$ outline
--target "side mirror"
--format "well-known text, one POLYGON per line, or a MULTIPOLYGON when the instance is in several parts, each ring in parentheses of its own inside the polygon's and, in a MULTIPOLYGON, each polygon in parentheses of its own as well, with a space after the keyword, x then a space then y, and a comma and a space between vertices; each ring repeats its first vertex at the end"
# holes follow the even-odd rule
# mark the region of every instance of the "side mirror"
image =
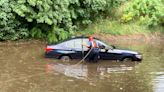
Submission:
POLYGON ((101 49, 105 49, 105 47, 106 46, 102 45, 98 47, 101 49))
POLYGON ((117 48, 113 45, 111 45, 113 49, 115 49, 117 48))

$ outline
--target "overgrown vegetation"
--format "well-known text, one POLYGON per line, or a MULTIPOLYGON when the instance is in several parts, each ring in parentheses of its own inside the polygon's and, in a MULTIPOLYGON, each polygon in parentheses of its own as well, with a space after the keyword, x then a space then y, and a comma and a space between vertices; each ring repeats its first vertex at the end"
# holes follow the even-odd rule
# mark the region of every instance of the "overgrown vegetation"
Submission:
POLYGON ((110 11, 114 7, 118 6, 123 0, 1 0, 0 3, 0 11, 1 9, 0 16, 1 14, 0 19, 2 20, 0 23, 1 28, 0 33, 0 40, 14 40, 22 38, 30 37, 42 39, 48 39, 49 42, 54 42, 60 40, 66 39, 68 37, 72 34, 80 27, 78 26, 87 25, 93 22, 97 17, 98 17, 110 11))
POLYGON ((115 14, 114 12, 111 19, 111 17, 104 19, 99 19, 92 24, 85 28, 84 31, 81 30, 77 32, 77 34, 84 35, 99 34, 106 34, 117 35, 136 34, 148 34, 154 32, 164 32, 164 12, 163 10, 164 6, 162 6, 164 3, 162 0, 132 0, 124 3, 119 7, 115 10, 115 14), (145 5, 147 6, 142 6, 145 5), (113 16, 114 14, 114 18, 113 16))
MULTIPOLYGON (((141 20, 137 23, 149 25, 147 26, 163 25, 164 21, 163 15, 164 17, 163 11, 162 0, 134 0, 130 1, 126 0, 0 0, 0 20, 1 18, 0 27, 0 40, 15 40, 25 38, 47 39, 50 43, 59 41, 67 38, 76 32, 76 30, 80 30, 84 34, 87 32, 94 33, 98 31, 96 30, 102 29, 101 33, 117 34, 132 33, 130 26, 135 26, 135 23, 129 24, 123 24, 122 22, 126 23, 131 21, 141 20), (113 10, 120 6, 123 2, 129 2, 122 17, 114 20, 111 20, 113 16, 113 10), (110 18, 106 21, 104 21, 105 16, 106 17, 110 18), (92 28, 93 24, 96 27, 92 28), (127 31, 121 31, 121 29, 125 30, 127 31), (96 21, 100 19, 102 21, 96 21), (83 30, 88 30, 84 31, 83 30)), ((133 31, 141 31, 139 28, 133 31)))
POLYGON ((18 20, 16 15, 12 12, 12 7, 14 7, 14 5, 12 1, 10 0, 0 0, 0 21, 1 19, 0 24, 0 40, 15 40, 28 37, 29 34, 25 24, 22 23, 21 20, 18 20))
POLYGON ((92 24, 86 27, 85 29, 77 31, 76 34, 81 35, 86 35, 88 36, 94 34, 102 34, 117 35, 135 34, 150 34, 155 32, 159 32, 160 33, 164 31, 163 27, 161 26, 150 28, 146 26, 135 23, 134 22, 130 23, 120 23, 120 22, 116 20, 106 19, 100 19, 102 20, 98 20, 96 21, 92 24))
POLYGON ((122 17, 122 21, 124 22, 128 22, 132 20, 140 20, 138 22, 140 23, 138 24, 143 24, 149 26, 149 27, 152 26, 163 25, 164 23, 164 2, 161 1, 163 0, 131 0, 133 1, 129 2, 128 6, 126 8, 123 16, 122 17))

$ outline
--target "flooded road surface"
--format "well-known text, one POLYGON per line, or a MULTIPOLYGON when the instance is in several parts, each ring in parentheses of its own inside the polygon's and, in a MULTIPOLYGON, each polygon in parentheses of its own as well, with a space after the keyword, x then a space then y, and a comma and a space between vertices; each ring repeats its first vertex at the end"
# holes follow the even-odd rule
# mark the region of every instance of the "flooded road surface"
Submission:
POLYGON ((0 43, 0 92, 164 92, 164 45, 162 42, 144 43, 143 42, 135 44, 134 42, 131 44, 125 42, 120 44, 116 43, 121 47, 137 51, 143 53, 144 59, 141 63, 133 62, 127 62, 105 61, 100 61, 97 63, 88 63, 84 62, 83 64, 75 65, 78 61, 78 60, 65 63, 58 60, 52 59, 48 59, 44 58, 44 53, 45 43, 40 42, 36 41, 18 42, 4 43, 0 43))

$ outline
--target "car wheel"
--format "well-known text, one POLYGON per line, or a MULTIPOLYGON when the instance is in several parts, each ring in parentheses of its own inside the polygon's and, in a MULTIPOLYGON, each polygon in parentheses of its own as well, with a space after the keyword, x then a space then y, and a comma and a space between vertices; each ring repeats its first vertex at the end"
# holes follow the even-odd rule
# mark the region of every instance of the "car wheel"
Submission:
POLYGON ((125 62, 133 61, 133 59, 129 57, 124 58, 122 61, 125 62))
POLYGON ((64 62, 69 62, 71 58, 68 56, 62 56, 60 59, 64 62))

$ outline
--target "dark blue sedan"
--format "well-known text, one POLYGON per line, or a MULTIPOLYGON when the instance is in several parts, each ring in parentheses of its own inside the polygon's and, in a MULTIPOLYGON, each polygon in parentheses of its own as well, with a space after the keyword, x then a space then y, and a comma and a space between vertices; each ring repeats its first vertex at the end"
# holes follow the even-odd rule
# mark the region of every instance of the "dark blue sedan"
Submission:
MULTIPOLYGON (((88 50, 88 48, 87 47, 82 45, 83 44, 89 43, 88 42, 88 38, 86 37, 76 37, 69 39, 65 41, 55 44, 48 45, 46 48, 45 56, 48 58, 53 58, 60 59, 64 61, 69 61, 71 59, 81 59, 87 54, 88 50)), ((98 39, 94 38, 94 39, 98 44, 100 48, 99 59, 107 60, 111 60, 128 61, 141 61, 142 59, 142 55, 140 53, 133 51, 127 50, 123 50, 117 49, 113 46, 108 45, 98 39)))

